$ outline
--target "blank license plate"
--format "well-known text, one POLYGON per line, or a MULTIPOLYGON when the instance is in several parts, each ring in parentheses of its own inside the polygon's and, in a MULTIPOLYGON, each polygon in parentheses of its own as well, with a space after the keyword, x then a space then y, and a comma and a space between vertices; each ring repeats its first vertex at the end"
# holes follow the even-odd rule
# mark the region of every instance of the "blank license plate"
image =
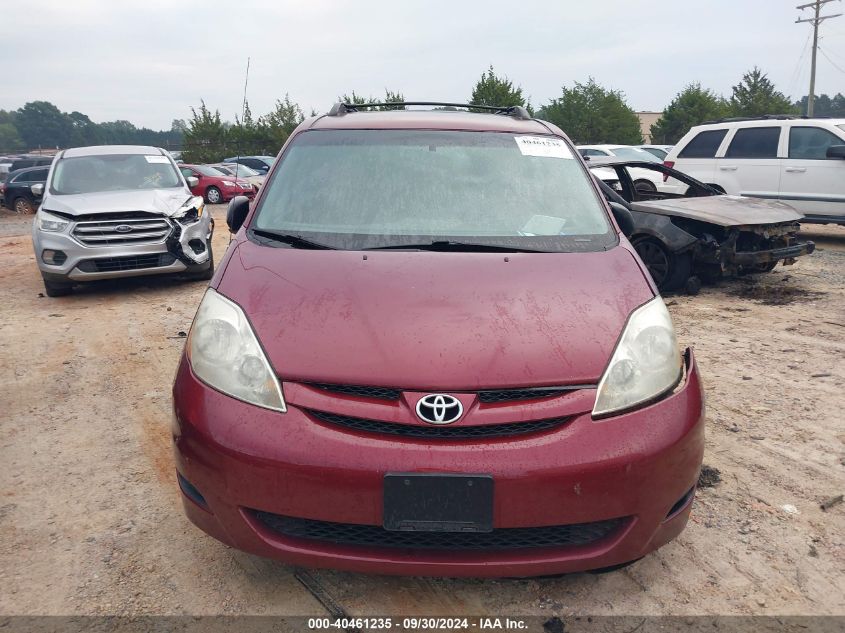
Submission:
POLYGON ((490 532, 493 528, 493 478, 489 475, 464 475, 417 473, 387 473, 384 479, 384 514, 383 525, 386 530, 399 531, 482 532, 490 532))

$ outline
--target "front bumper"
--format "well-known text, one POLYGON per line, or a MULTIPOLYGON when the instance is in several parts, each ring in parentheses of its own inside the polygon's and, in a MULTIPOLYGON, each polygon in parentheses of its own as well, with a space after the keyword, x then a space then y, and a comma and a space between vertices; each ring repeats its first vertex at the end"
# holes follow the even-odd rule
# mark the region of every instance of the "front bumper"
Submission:
POLYGON ((186 225, 171 219, 172 229, 166 239, 155 243, 123 244, 96 246, 81 244, 72 234, 74 223, 61 232, 50 232, 38 230, 35 220, 31 229, 36 262, 44 277, 57 282, 67 281, 80 282, 135 276, 177 273, 188 271, 198 271, 210 265, 208 245, 210 241, 214 224, 210 214, 205 214, 194 222, 186 225), (59 265, 45 263, 43 257, 44 250, 62 251, 67 258, 59 265), (203 245, 200 253, 196 252, 192 246, 199 248, 203 245))
POLYGON ((518 437, 477 440, 424 440, 384 436, 327 425, 306 414, 291 401, 286 414, 267 411, 224 396, 196 379, 183 356, 174 387, 174 447, 185 511, 192 522, 213 537, 236 548, 296 565, 385 574, 493 577, 546 575, 606 567, 637 559, 670 541, 681 532, 687 521, 704 448, 704 410, 702 390, 692 352, 687 351, 685 380, 669 397, 642 409, 595 422, 589 414, 596 394, 589 389, 541 406, 547 416, 558 406, 574 412, 565 426, 518 437), (257 512, 357 526, 382 526, 384 474, 396 472, 487 473, 495 478, 493 529, 564 526, 620 519, 619 529, 588 545, 510 549, 425 549, 351 545, 282 535, 257 519, 257 512))

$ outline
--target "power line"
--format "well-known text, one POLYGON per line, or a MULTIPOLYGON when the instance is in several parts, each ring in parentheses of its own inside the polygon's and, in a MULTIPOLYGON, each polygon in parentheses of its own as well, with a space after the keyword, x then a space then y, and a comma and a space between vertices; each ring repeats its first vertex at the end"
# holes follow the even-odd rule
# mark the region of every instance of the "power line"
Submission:
POLYGON ((834 62, 828 55, 825 50, 819 47, 819 52, 821 52, 824 57, 828 60, 832 66, 841 72, 845 74, 845 69, 844 69, 834 62))
POLYGON ((793 94, 799 80, 800 80, 802 67, 807 51, 811 35, 809 32, 802 48, 802 50, 791 77, 787 92, 789 95, 793 94))
POLYGON ((795 23, 802 23, 807 22, 813 24, 813 42, 811 68, 810 85, 808 99, 807 116, 812 118, 814 107, 814 98, 818 41, 818 28, 821 23, 826 20, 841 16, 843 14, 837 14, 821 16, 820 13, 822 6, 834 0, 816 0, 813 2, 797 6, 797 10, 802 10, 812 8, 814 12, 814 17, 810 18, 797 19, 795 23))

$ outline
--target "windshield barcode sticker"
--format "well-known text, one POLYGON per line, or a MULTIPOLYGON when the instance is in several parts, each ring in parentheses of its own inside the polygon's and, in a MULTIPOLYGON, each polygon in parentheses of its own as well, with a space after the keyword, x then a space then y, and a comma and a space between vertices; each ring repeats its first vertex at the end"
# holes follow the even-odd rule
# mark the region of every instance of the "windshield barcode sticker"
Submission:
POLYGON ((523 136, 515 136, 514 138, 522 154, 528 156, 559 158, 574 159, 573 155, 563 140, 551 137, 523 136))
POLYGON ((148 155, 144 155, 148 163, 169 163, 168 158, 164 156, 148 155))

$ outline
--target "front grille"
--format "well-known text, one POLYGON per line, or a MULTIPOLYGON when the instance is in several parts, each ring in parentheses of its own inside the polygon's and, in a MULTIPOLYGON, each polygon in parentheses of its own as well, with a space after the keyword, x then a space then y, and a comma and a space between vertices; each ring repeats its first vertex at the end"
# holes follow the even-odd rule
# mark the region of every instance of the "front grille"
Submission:
POLYGON ((323 422, 359 431, 377 434, 398 436, 410 438, 441 439, 464 439, 509 437, 544 431, 556 428, 566 423, 569 418, 561 417, 541 420, 478 426, 465 426, 431 425, 421 426, 378 421, 331 413, 312 410, 306 410, 308 414, 323 422))
MULTIPOLYGON (((494 390, 484 390, 477 392, 480 403, 490 403, 547 398, 559 396, 569 392, 584 388, 592 388, 592 385, 576 385, 572 386, 544 387, 504 389, 494 390)), ((331 392, 347 395, 387 400, 398 400, 402 393, 402 389, 384 387, 328 384, 324 383, 304 383, 310 386, 331 392)), ((461 392, 447 392, 451 393, 463 393, 461 392)))
POLYGON ((481 403, 495 403, 508 401, 527 400, 556 397, 584 387, 578 386, 576 387, 531 388, 521 389, 509 389, 485 391, 478 392, 478 397, 481 403))
POLYGON ((288 517, 260 511, 252 511, 256 519, 269 529, 286 537, 344 545, 386 548, 399 548, 445 550, 509 550, 551 547, 568 547, 588 545, 606 538, 626 524, 627 519, 623 518, 580 524, 525 528, 499 528, 487 533, 389 531, 380 526, 338 523, 288 517))
POLYGON ((123 244, 136 244, 159 243, 163 242, 172 230, 172 225, 164 217, 138 213, 120 214, 109 214, 107 218, 86 220, 77 222, 73 230, 73 236, 81 243, 88 246, 101 246, 123 244))
POLYGON ((90 273, 101 272, 113 272, 155 268, 169 266, 175 262, 176 258, 170 253, 155 254, 92 259, 81 262, 77 267, 81 271, 90 273))
POLYGON ((305 383, 311 386, 324 390, 347 395, 388 400, 398 400, 401 395, 401 390, 382 387, 356 386, 352 385, 336 385, 320 383, 305 383))

